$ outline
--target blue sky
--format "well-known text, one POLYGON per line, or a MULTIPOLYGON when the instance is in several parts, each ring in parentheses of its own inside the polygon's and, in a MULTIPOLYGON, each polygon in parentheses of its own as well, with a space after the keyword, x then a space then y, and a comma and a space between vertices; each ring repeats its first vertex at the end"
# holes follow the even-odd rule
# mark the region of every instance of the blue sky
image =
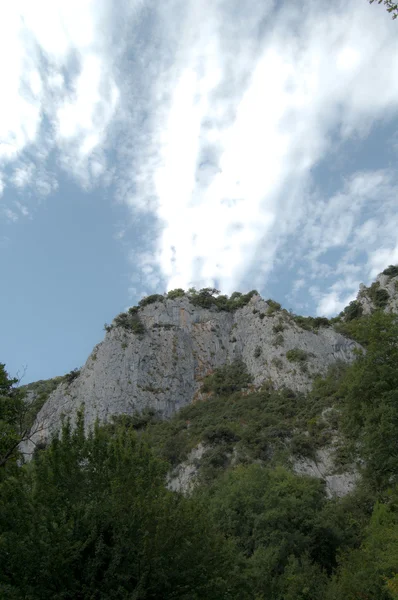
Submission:
POLYGON ((299 314, 335 315, 354 297, 361 282, 368 284, 389 264, 398 262, 398 70, 393 59, 398 55, 398 25, 382 7, 363 0, 326 1, 208 0, 124 0, 116 3, 109 0, 21 0, 0 5, 0 258, 2 271, 0 357, 12 375, 26 371, 23 382, 56 376, 83 364, 93 347, 103 338, 103 324, 147 294, 180 287, 216 285, 225 293, 257 289, 265 297, 273 297, 299 314))

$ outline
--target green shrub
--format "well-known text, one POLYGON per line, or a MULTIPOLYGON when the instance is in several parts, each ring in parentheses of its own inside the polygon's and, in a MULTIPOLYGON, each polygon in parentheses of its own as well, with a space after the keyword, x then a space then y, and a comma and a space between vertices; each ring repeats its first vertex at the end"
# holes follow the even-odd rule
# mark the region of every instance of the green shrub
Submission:
POLYGON ((197 292, 193 287, 188 291, 189 295, 189 299, 192 304, 199 307, 204 308, 209 308, 216 304, 216 300, 215 295, 219 295, 220 291, 214 288, 207 287, 209 288, 204 288, 197 292))
POLYGON ((285 327, 282 321, 279 321, 279 323, 273 326, 273 332, 277 334, 278 333, 282 333, 280 332, 284 331, 285 327))
POLYGON ((164 302, 165 299, 163 295, 159 294, 154 294, 146 297, 145 297, 139 301, 139 305, 141 308, 153 303, 158 302, 164 302))
POLYGON ((385 269, 382 273, 385 275, 389 276, 390 278, 398 276, 398 265, 391 265, 385 269))
POLYGON ((142 322, 137 314, 131 313, 130 311, 127 313, 121 313, 114 318, 115 327, 120 327, 135 334, 140 335, 145 334, 145 328, 142 322))
POLYGON ((281 304, 271 299, 269 299, 265 301, 268 304, 267 315, 270 316, 281 309, 281 304))
POLYGON ((330 326, 330 320, 325 317, 317 317, 313 318, 313 325, 315 328, 326 327, 330 326))
POLYGON ((224 446, 216 446, 205 451, 202 457, 200 465, 201 466, 200 471, 202 482, 210 482, 217 478, 221 470, 224 470, 228 465, 228 455, 224 446))
POLYGON ((69 384, 71 384, 80 374, 80 369, 76 368, 74 369, 64 376, 65 381, 69 384))
POLYGON ((215 370, 214 373, 204 378, 203 381, 202 392, 211 392, 217 396, 229 395, 234 392, 239 391, 243 388, 247 387, 252 381, 252 376, 248 373, 246 365, 243 361, 236 361, 231 364, 226 365, 215 370))
POLYGON ((262 348, 259 346, 257 346, 254 351, 254 358, 256 358, 260 357, 260 356, 262 352, 262 348))
POLYGON ((331 324, 329 320, 325 317, 306 317, 298 315, 291 314, 291 318, 297 325, 303 329, 310 331, 316 331, 322 327, 327 327, 331 324))
POLYGON ((294 348, 286 352, 286 358, 291 362, 304 362, 308 359, 309 355, 309 353, 303 350, 298 348, 294 348))
POLYGON ((235 433, 230 427, 221 425, 219 426, 213 426, 209 427, 204 431, 203 436, 203 442, 211 444, 218 444, 223 443, 230 444, 235 442, 239 440, 240 436, 235 433))
POLYGON ((363 313, 363 309, 361 305, 358 301, 355 300, 350 302, 348 306, 344 308, 344 309, 340 315, 342 317, 347 321, 350 321, 357 318, 361 317, 362 313, 363 313))
POLYGON ((209 308, 213 306, 221 310, 231 312, 243 307, 247 304, 254 295, 259 294, 255 289, 245 294, 238 292, 234 292, 229 298, 225 295, 220 295, 220 291, 214 288, 204 288, 198 291, 191 287, 188 291, 188 296, 191 303, 202 308, 209 308))
POLYGON ((375 282, 367 289, 369 296, 376 308, 376 309, 380 309, 384 308, 387 304, 389 299, 389 295, 386 289, 380 288, 380 282, 375 282))
POLYGON ((293 436, 290 443, 290 449, 293 454, 302 457, 310 458, 314 458, 316 449, 314 445, 313 441, 311 437, 302 433, 298 433, 293 436))
POLYGON ((185 291, 181 288, 176 288, 178 289, 170 290, 167 294, 167 298, 170 299, 174 299, 185 296, 185 291))

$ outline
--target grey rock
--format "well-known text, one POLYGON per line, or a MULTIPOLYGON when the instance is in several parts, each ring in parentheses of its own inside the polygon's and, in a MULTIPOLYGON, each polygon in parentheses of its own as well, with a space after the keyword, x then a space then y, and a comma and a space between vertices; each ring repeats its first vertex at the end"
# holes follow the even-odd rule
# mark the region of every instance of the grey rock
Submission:
POLYGON ((69 416, 73 424, 77 409, 84 403, 86 429, 92 427, 96 419, 102 422, 109 420, 112 415, 131 414, 149 407, 157 411, 162 418, 167 418, 184 406, 201 397, 201 380, 216 368, 239 359, 245 362, 253 378, 253 387, 259 387, 269 379, 277 389, 283 386, 304 392, 310 389, 314 375, 325 373, 329 366, 337 361, 350 362, 354 357, 353 351, 357 344, 328 327, 315 332, 302 329, 294 321, 287 311, 278 311, 267 317, 268 304, 256 294, 246 306, 233 312, 223 312, 214 307, 205 309, 192 305, 186 297, 149 304, 138 311, 147 332, 141 336, 115 326, 94 349, 77 377, 69 384, 64 381, 55 389, 39 412, 33 429, 39 430, 32 440, 20 447, 28 459, 37 443, 46 441, 59 429, 62 417, 69 416), (287 361, 286 351, 297 348, 308 353, 305 370, 300 364, 287 361), (278 340, 273 328, 281 319, 285 328, 278 340))
MULTIPOLYGON (((374 281, 379 283, 379 288, 387 291, 389 295, 388 301, 384 311, 388 313, 398 313, 398 276, 392 277, 380 273, 374 281)), ((376 308, 369 294, 369 289, 361 283, 359 292, 357 296, 357 302, 362 306, 363 314, 368 315, 376 308)))
POLYGON ((167 476, 167 488, 173 491, 180 492, 187 496, 194 489, 197 479, 199 470, 198 463, 207 449, 207 447, 200 442, 197 447, 190 452, 186 460, 175 467, 167 476))
POLYGON ((293 463, 293 470, 298 474, 307 475, 321 479, 325 481, 326 494, 329 498, 336 497, 342 497, 348 494, 354 489, 359 478, 359 473, 354 467, 350 470, 342 473, 336 473, 333 460, 334 446, 330 446, 317 451, 316 456, 314 460, 308 459, 296 459, 293 463))

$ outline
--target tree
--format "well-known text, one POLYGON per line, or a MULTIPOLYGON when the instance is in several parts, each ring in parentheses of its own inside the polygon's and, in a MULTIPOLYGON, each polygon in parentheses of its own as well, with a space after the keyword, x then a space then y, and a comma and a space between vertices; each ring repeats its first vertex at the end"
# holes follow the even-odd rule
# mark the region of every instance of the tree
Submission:
POLYGON ((339 541, 332 526, 321 519, 326 500, 322 483, 314 478, 294 475, 280 466, 270 470, 254 464, 249 466, 239 466, 228 472, 215 483, 207 493, 207 504, 217 523, 226 536, 234 539, 247 562, 246 567, 250 576, 252 597, 273 600, 277 598, 314 600, 322 597, 326 579, 325 566, 329 567, 339 541))
POLYGON ((398 555, 398 518, 397 513, 398 489, 396 488, 389 492, 387 499, 384 503, 376 503, 369 524, 365 529, 363 542, 360 547, 341 553, 339 561, 340 565, 328 588, 327 600, 339 600, 343 598, 350 600, 362 599, 383 600, 398 599, 397 575, 398 555))
POLYGON ((28 440, 40 429, 30 430, 38 407, 34 401, 30 402, 26 400, 24 392, 14 385, 20 382, 18 378, 10 378, 5 368, 5 364, 0 363, 0 470, 4 470, 5 467, 15 463, 20 456, 18 447, 21 442, 28 440))
POLYGON ((60 437, 53 440, 48 448, 37 453, 32 463, 19 469, 15 477, 6 478, 0 487, 0 597, 15 600, 64 600, 74 598, 81 600, 123 600, 133 598, 137 600, 174 599, 184 600, 249 598, 236 589, 241 578, 237 568, 235 547, 221 535, 201 504, 169 491, 165 485, 166 464, 159 460, 131 427, 124 425, 99 426, 86 438, 84 432, 84 418, 80 412, 75 430, 65 421, 60 437))
MULTIPOLYGON (((398 16, 398 4, 394 2, 391 0, 377 0, 375 1, 379 4, 384 3, 384 4, 387 8, 387 12, 392 13, 392 19, 396 19, 398 16)), ((369 3, 371 4, 376 0, 369 0, 369 3)))
POLYGON ((378 490, 398 481, 398 445, 396 433, 398 425, 398 319, 396 314, 387 314, 377 310, 374 314, 358 321, 356 325, 356 336, 365 346, 367 352, 362 352, 346 372, 342 379, 341 385, 338 393, 342 410, 342 423, 344 434, 355 443, 358 453, 365 462, 365 474, 370 478, 378 490))

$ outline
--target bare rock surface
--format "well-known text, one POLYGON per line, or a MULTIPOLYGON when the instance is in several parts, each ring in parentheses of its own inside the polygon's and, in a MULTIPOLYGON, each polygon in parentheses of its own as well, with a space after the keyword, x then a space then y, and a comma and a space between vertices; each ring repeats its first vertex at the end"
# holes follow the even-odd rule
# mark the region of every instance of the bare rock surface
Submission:
POLYGON ((113 327, 93 350, 77 377, 70 383, 62 382, 50 396, 38 414, 34 429, 40 430, 32 441, 21 448, 27 457, 33 452, 36 443, 46 441, 59 427, 63 416, 71 416, 72 423, 78 408, 84 403, 86 428, 90 428, 97 418, 102 422, 107 421, 112 415, 129 414, 148 408, 156 410, 165 419, 183 406, 199 398, 202 379, 216 368, 236 360, 244 361, 253 378, 255 388, 270 380, 278 388, 284 386, 303 392, 310 389, 314 375, 325 372, 329 366, 337 361, 350 362, 354 357, 353 351, 357 344, 328 327, 320 328, 317 332, 301 329, 287 312, 277 310, 270 315, 269 305, 258 295, 254 295, 246 306, 231 312, 222 311, 214 307, 207 309, 193 305, 186 296, 172 300, 167 298, 139 309, 139 317, 145 328, 144 335, 138 335, 121 327, 113 327), (287 360, 286 353, 294 348, 306 352, 305 365, 287 360))
POLYGON ((341 473, 336 473, 333 457, 334 447, 326 447, 317 451, 315 459, 298 459, 293 462, 293 470, 298 474, 311 476, 325 481, 326 493, 329 498, 336 497, 343 497, 353 490, 359 478, 359 474, 354 468, 349 471, 341 473))
POLYGON ((372 292, 372 287, 375 289, 385 290, 388 295, 385 302, 384 311, 390 313, 398 313, 398 276, 391 276, 381 273, 377 277, 373 285, 374 286, 366 287, 362 283, 357 297, 357 301, 361 306, 364 315, 370 314, 376 307, 372 292))

